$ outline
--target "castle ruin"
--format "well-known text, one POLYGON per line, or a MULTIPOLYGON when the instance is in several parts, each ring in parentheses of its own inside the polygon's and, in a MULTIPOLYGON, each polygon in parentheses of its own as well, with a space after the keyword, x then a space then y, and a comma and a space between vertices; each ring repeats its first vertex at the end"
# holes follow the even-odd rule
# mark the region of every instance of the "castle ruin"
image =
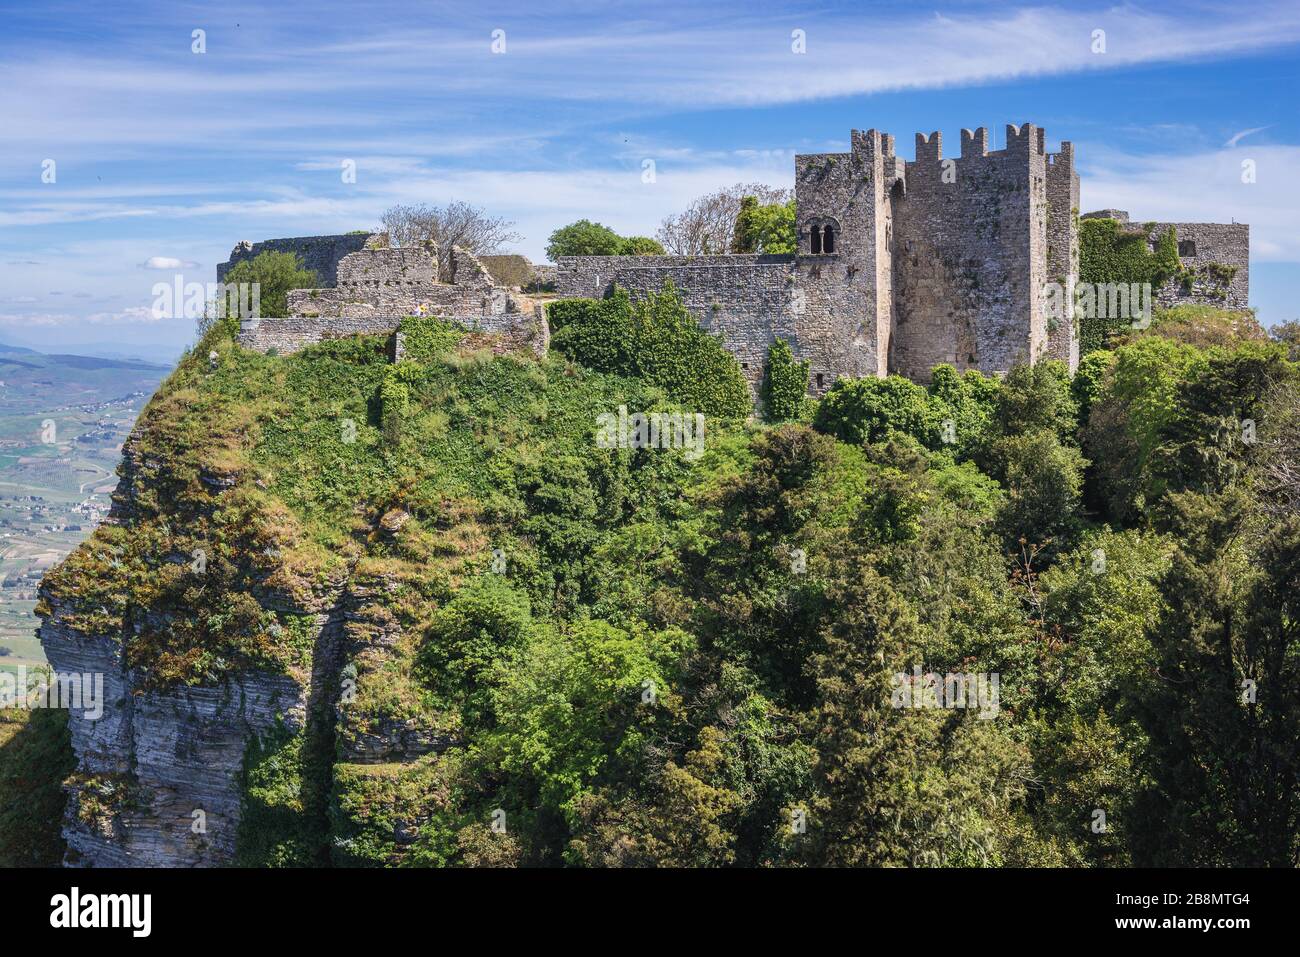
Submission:
MULTIPOLYGON (((797 252, 791 255, 621 256, 559 257, 553 272, 560 297, 601 297, 620 285, 636 298, 673 285, 703 328, 721 337, 756 391, 769 348, 778 337, 789 342, 796 357, 810 362, 810 392, 820 396, 839 378, 900 374, 924 383, 939 362, 992 374, 1049 357, 1077 367, 1079 340, 1072 292, 1050 309, 1049 286, 1073 291, 1079 279, 1079 180, 1071 142, 1048 154, 1044 130, 1029 123, 1006 127, 1006 148, 990 151, 988 128, 962 131, 959 157, 944 158, 941 133, 916 134, 914 160, 898 158, 892 134, 852 130, 850 152, 795 156, 797 252)), ((388 249, 382 238, 361 234, 240 244, 218 272, 219 280, 234 263, 269 248, 298 252, 322 280, 323 288, 291 292, 288 319, 245 320, 239 341, 250 348, 290 350, 328 335, 392 331, 406 314, 433 314, 545 348, 547 336, 541 304, 492 276, 474 256, 455 248, 451 283, 439 283, 432 249, 388 249)), ((1238 224, 1143 223, 1151 248, 1172 225, 1177 233, 1181 275, 1152 293, 1158 307, 1196 301, 1244 309, 1248 295, 1248 226, 1238 224)), ((1088 215, 1115 218, 1131 232, 1126 212, 1110 210, 1088 215)))

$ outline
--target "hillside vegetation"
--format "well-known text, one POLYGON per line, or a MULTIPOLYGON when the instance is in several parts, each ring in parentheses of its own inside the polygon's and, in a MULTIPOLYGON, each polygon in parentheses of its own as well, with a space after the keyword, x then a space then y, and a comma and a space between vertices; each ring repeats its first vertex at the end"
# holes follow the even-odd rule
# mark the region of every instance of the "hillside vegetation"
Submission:
POLYGON ((308 675, 318 649, 310 617, 345 593, 349 612, 337 707, 327 721, 252 743, 246 764, 240 863, 286 865, 1119 865, 1300 864, 1300 675, 1299 371, 1282 346, 1243 335, 1222 315, 1173 322, 1093 352, 1073 380, 1057 363, 1017 369, 1001 380, 940 366, 928 388, 895 377, 838 383, 818 404, 789 398, 790 357, 778 349, 781 424, 745 419, 725 353, 690 347, 672 299, 633 309, 621 300, 565 307, 547 358, 495 354, 482 339, 428 319, 407 325, 416 346, 395 366, 381 337, 332 340, 287 357, 240 350, 228 322, 213 328, 145 409, 134 445, 130 521, 101 529, 45 583, 87 632, 118 627, 131 605, 154 612, 124 636, 128 660, 157 685, 218 683, 246 668, 308 675), (632 412, 708 411, 705 450, 598 447, 598 420, 623 406, 632 412), (999 697, 991 709, 897 707, 929 672, 997 676, 999 697), (426 743, 360 762, 367 742, 397 736, 426 743))

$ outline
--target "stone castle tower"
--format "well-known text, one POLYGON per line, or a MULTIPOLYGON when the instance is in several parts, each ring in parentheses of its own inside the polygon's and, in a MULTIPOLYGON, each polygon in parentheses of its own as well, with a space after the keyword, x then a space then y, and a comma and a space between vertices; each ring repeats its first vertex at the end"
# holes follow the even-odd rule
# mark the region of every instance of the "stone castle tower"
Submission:
POLYGON ((1043 285, 1051 280, 1070 287, 1077 281, 1079 183, 1070 142, 1048 155, 1043 129, 1028 124, 1006 127, 1006 148, 990 152, 988 129, 963 130, 960 157, 944 158, 941 133, 916 134, 916 159, 907 162, 896 155, 894 136, 876 130, 852 131, 850 152, 795 156, 798 251, 793 256, 617 257, 561 257, 556 268, 561 295, 600 295, 616 284, 642 295, 671 280, 705 327, 722 335, 756 385, 768 345, 778 336, 790 341, 796 355, 811 362, 812 392, 820 394, 839 376, 902 374, 924 383, 939 362, 993 373, 1050 356, 1077 366, 1079 346, 1067 296, 1065 316, 1049 317, 1043 306, 1043 285))
MULTIPOLYGON (((672 284, 703 328, 720 336, 757 392, 770 346, 779 338, 788 341, 797 358, 810 362, 810 392, 822 395, 837 378, 899 374, 926 383, 937 363, 993 374, 1050 357, 1076 368, 1080 354, 1072 293, 1080 271, 1079 214, 1080 183, 1071 142, 1048 154, 1044 129, 1028 124, 1006 126, 1004 149, 990 150, 988 129, 962 130, 959 156, 944 157, 941 133, 917 134, 913 161, 896 156, 894 136, 875 130, 851 131, 849 152, 795 156, 797 250, 793 255, 613 256, 559 257, 553 271, 559 296, 600 297, 619 285, 638 297, 672 284)), ((292 349, 329 335, 393 330, 405 315, 441 314, 483 331, 504 332, 543 350, 548 339, 543 305, 518 294, 465 250, 453 249, 454 274, 446 284, 434 273, 432 256, 417 250, 388 250, 382 237, 346 235, 240 243, 218 273, 266 248, 297 251, 324 281, 324 288, 292 292, 289 319, 246 322, 240 341, 253 348, 292 349)), ((1147 223, 1135 229, 1120 211, 1101 212, 1153 247, 1171 227, 1178 236, 1179 273, 1152 296, 1160 307, 1195 301, 1243 309, 1248 303, 1249 228, 1243 224, 1147 223)))
POLYGON ((1052 357, 1077 365, 1078 347, 1070 317, 1050 322, 1043 312, 1041 290, 1050 278, 1065 284, 1078 278, 1077 215, 1079 182, 1068 141, 1057 154, 1046 154, 1044 130, 1027 124, 1007 127, 1007 148, 989 152, 987 128, 962 131, 961 157, 944 159, 940 132, 916 135, 916 159, 908 163, 895 155, 894 137, 874 130, 852 132, 850 153, 796 156, 798 254, 795 261, 799 284, 815 307, 805 315, 814 319, 824 308, 859 320, 855 330, 803 326, 804 334, 815 338, 828 334, 853 347, 844 358, 857 375, 899 373, 924 382, 938 362, 989 372, 1004 371, 1017 362, 1052 357))

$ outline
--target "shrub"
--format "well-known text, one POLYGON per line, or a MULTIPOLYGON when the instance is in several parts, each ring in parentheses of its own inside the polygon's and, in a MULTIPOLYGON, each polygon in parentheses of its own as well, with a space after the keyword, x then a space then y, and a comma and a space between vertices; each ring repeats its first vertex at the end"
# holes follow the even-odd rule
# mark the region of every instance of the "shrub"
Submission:
POLYGON ((795 360, 788 343, 782 339, 777 339, 769 349, 767 365, 762 390, 765 418, 770 422, 779 422, 800 418, 807 398, 810 362, 795 360))
POLYGON ((958 459, 985 459, 988 444, 995 438, 995 416, 1001 384, 996 377, 986 376, 974 368, 960 374, 951 364, 941 364, 933 368, 928 389, 941 420, 941 438, 958 459))
POLYGON ((420 316, 403 318, 399 329, 402 339, 405 360, 421 363, 426 363, 440 357, 457 344, 463 337, 464 333, 458 326, 446 320, 430 316, 420 316))
POLYGON ((665 255, 665 248, 655 239, 643 236, 634 236, 623 239, 619 255, 665 255))
POLYGON ((641 378, 660 387, 690 411, 724 417, 742 417, 753 407, 750 394, 738 362, 715 337, 702 330, 671 285, 666 283, 664 291, 634 301, 620 288, 605 300, 570 300, 580 304, 560 309, 565 325, 552 337, 552 348, 593 370, 641 378))
POLYGON ((255 283, 259 285, 260 317, 284 317, 288 316, 287 293, 295 289, 310 289, 319 285, 320 281, 315 273, 304 268, 300 257, 293 253, 268 251, 262 253, 250 260, 244 260, 234 265, 226 274, 223 281, 227 284, 255 283))
POLYGON ((891 375, 884 378, 839 379, 820 402, 813 425, 818 430, 854 444, 873 443, 886 440, 893 433, 901 433, 915 439, 928 448, 937 448, 941 442, 942 417, 925 388, 901 376, 891 375))

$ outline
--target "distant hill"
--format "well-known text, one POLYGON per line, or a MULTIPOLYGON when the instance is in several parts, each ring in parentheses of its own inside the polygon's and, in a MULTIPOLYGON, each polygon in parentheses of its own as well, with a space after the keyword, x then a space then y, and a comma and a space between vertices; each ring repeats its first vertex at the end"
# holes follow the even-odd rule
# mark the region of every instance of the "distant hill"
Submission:
POLYGON ((44 353, 34 349, 12 345, 0 342, 0 364, 26 365, 34 367, 47 367, 51 365, 65 366, 80 369, 115 368, 160 371, 170 371, 171 365, 156 363, 137 358, 101 355, 85 355, 61 353, 44 353), (12 358, 21 355, 22 359, 12 358))
POLYGON ((42 353, 32 349, 0 343, 0 418, 68 406, 92 405, 138 393, 149 396, 170 370, 170 366, 133 359, 42 353))

